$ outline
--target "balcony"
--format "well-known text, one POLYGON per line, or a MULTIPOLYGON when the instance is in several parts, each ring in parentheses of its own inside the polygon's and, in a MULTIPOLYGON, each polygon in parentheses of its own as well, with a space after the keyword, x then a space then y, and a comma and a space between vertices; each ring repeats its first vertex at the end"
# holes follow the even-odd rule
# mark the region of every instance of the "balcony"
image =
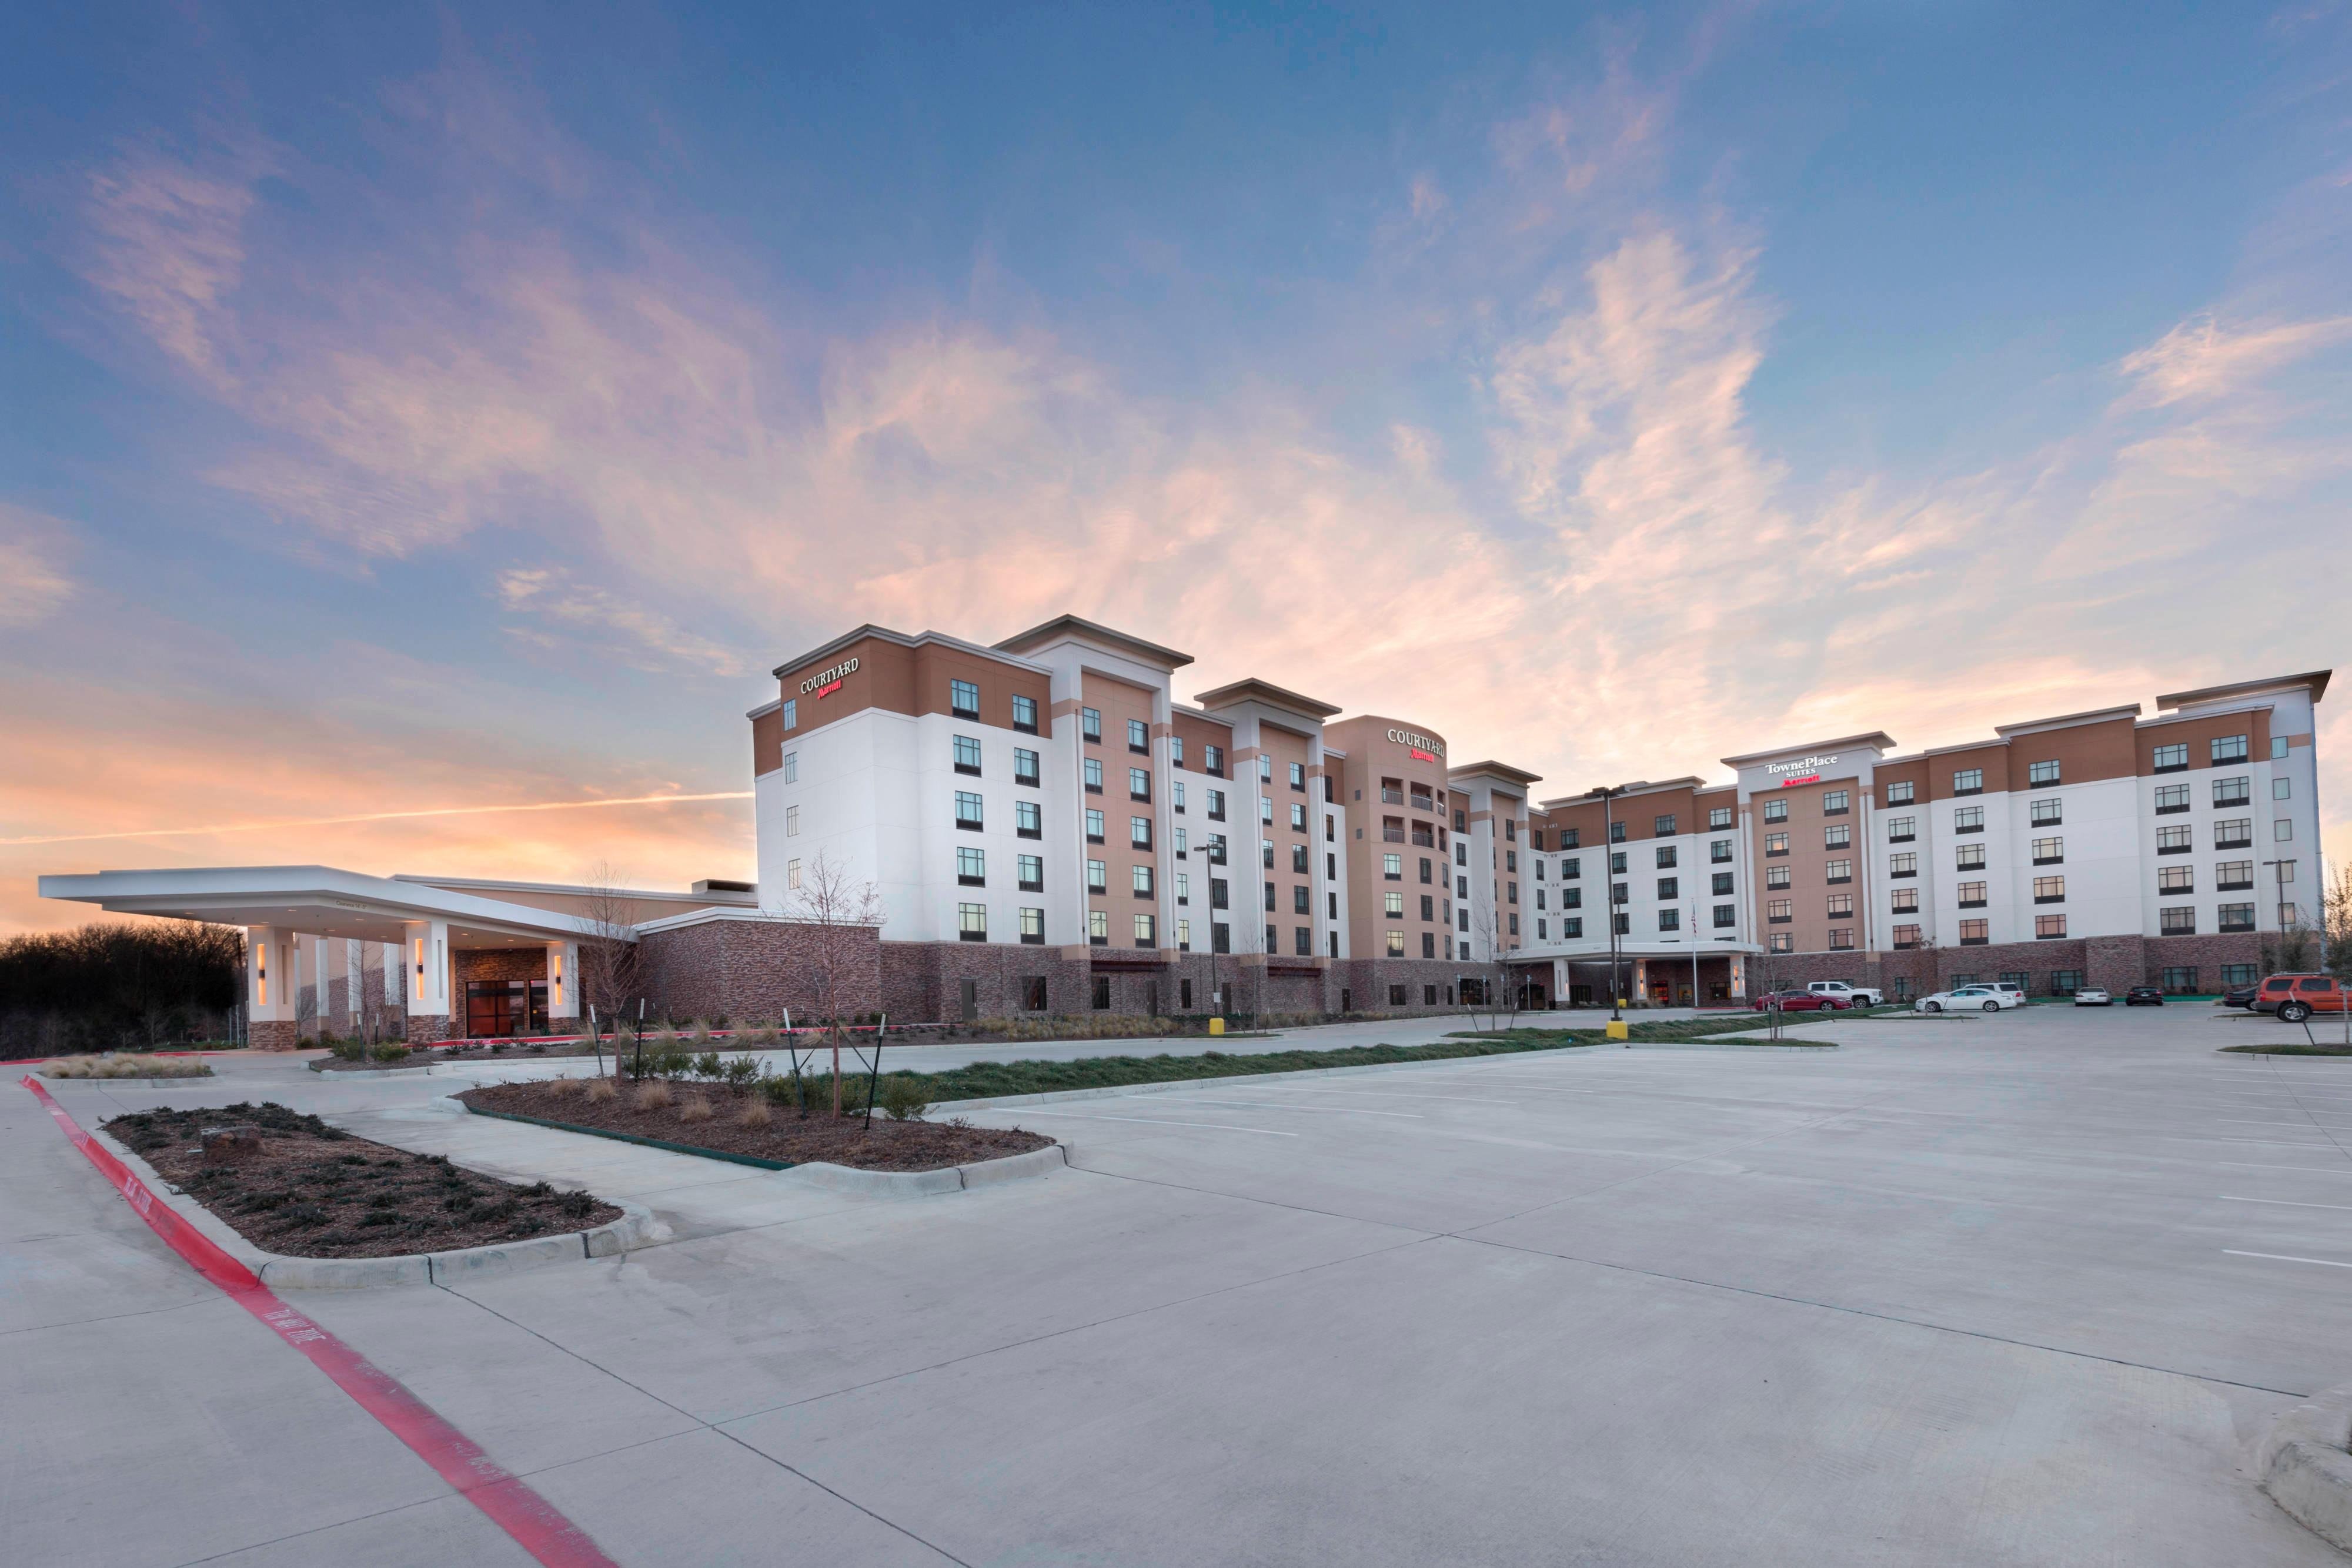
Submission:
POLYGON ((1433 835, 1426 830, 1416 826, 1412 832, 1411 842, 1416 846, 1425 848, 1435 848, 1433 835))
POLYGON ((1403 828, 1383 828, 1381 836, 1383 841, 1402 844, 1407 841, 1407 836, 1403 828))
POLYGON ((1435 809, 1433 798, 1416 795, 1411 798, 1410 806, 1414 810, 1433 814, 1435 809))
POLYGON ((1383 804, 1402 804, 1405 801, 1403 792, 1400 789, 1383 787, 1380 791, 1380 799, 1383 804))

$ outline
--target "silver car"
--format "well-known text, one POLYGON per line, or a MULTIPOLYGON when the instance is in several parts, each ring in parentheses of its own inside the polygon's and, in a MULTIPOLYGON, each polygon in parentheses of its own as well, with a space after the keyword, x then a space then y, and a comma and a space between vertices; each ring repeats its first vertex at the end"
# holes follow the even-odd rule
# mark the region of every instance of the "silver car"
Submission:
POLYGON ((2113 1006, 2113 998, 2108 991, 2098 988, 2082 988, 2074 993, 2074 1005, 2079 1007, 2087 1006, 2105 1007, 2113 1006))

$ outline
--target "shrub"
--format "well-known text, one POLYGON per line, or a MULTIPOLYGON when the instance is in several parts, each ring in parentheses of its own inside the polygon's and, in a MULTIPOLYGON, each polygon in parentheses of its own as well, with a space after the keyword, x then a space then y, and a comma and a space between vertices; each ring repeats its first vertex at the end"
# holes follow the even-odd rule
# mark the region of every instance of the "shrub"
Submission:
POLYGON ((674 1102, 674 1095, 667 1079, 654 1079, 643 1083, 637 1088, 634 1098, 635 1107, 642 1112, 669 1107, 674 1102))
POLYGON ((698 1093, 688 1097, 678 1112, 680 1120, 688 1123, 698 1123, 711 1120, 715 1113, 714 1107, 706 1096, 698 1093))
POLYGON ((725 1062, 722 1076, 729 1086, 740 1089, 746 1088, 759 1077, 760 1066, 757 1061, 747 1055, 732 1057, 725 1062))
POLYGON ((585 1093, 585 1099, 592 1103, 608 1103, 616 1099, 618 1095, 618 1088, 611 1079, 598 1078, 589 1082, 585 1093))
POLYGON ((747 1128, 766 1128, 772 1123, 772 1113, 769 1098, 763 1094, 754 1094, 744 1098, 738 1118, 739 1124, 747 1128))
POLYGON ((409 1048, 404 1044, 387 1042, 375 1046, 370 1053, 375 1061, 387 1063, 395 1063, 406 1060, 411 1053, 409 1048))
MULTIPOLYGON (((724 1077, 725 1067, 719 1053, 713 1049, 693 1056, 690 1071, 694 1078, 715 1082, 724 1077)), ((707 1030, 702 1037, 708 1039, 707 1030)))
POLYGON ((929 1095, 919 1080, 907 1074, 894 1073, 881 1080, 877 1104, 891 1120, 903 1122, 919 1119, 929 1108, 929 1095))

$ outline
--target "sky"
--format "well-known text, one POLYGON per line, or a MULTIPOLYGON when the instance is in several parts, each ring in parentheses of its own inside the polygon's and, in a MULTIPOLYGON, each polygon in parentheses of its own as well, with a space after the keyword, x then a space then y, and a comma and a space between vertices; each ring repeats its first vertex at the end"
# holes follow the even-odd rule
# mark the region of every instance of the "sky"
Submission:
MULTIPOLYGON (((0 40, 0 934, 79 923, 88 908, 37 900, 41 872, 318 862, 368 872, 578 881, 600 866, 644 886, 753 874, 747 710, 774 695, 772 667, 864 622, 991 642, 1067 611, 1192 653, 1179 695, 1249 675, 1440 730, 1453 749, 1540 772, 1539 798, 1638 778, 1723 777, 1722 756, 1884 727, 1906 749, 1990 736, 1990 727, 2347 662, 2352 559, 2352 3, 2063 5, 1960 0, 1622 7, 382 5, 336 8, 92 3, 7 7, 0 40)), ((2324 835, 2352 845, 2352 685, 2320 710, 2324 835)))

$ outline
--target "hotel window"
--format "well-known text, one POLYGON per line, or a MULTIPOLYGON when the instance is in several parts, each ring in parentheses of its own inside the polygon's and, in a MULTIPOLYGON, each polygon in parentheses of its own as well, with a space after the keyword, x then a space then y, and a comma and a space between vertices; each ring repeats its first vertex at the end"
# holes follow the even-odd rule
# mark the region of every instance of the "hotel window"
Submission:
POLYGON ((1294 831, 1304 832, 1307 831, 1307 806, 1303 803, 1295 802, 1290 805, 1290 827, 1294 831))
POLYGON ((1983 786, 1982 768, 1956 769, 1953 775, 1952 793, 1957 796, 1981 793, 1983 786))
MULTIPOLYGON (((1539 857, 1531 859, 1530 863, 1534 880, 1540 882, 1545 880, 1545 862, 1539 857)), ((1423 859, 1424 880, 1426 880, 1427 860, 1423 859)))
POLYGON ((1953 830, 1955 833, 1967 833, 1982 832, 1984 825, 1983 809, 1979 807, 1968 807, 1956 810, 1953 820, 1953 830))
POLYGON ((1087 809, 1085 813, 1085 830, 1087 841, 1095 843, 1106 842, 1106 823, 1105 813, 1099 809, 1087 809))
POLYGON ((1140 768, 1129 768, 1129 779, 1130 800, 1148 802, 1151 798, 1151 777, 1148 770, 1140 768))
POLYGON ((1709 808, 1707 818, 1707 826, 1709 830, 1727 830, 1732 824, 1732 810, 1727 807, 1709 808))
POLYGON ((1619 936, 1630 935, 1630 915, 1619 913, 1613 916, 1612 924, 1615 931, 1619 936))
POLYGON ((786 814, 786 837, 797 836, 799 830, 800 809, 797 805, 787 806, 786 814))
POLYGON ((1517 838, 1516 826, 1516 819, 1506 819, 1504 822, 1505 835, 1507 841, 1516 842, 1517 838))
POLYGON ((1955 867, 1959 870, 1982 869, 1986 864, 1986 848, 1983 844, 1957 845, 1955 854, 1955 867))
POLYGON ((1678 878, 1671 877, 1656 878, 1656 898, 1661 901, 1669 901, 1679 897, 1678 878))
POLYGON ((1206 792, 1206 814, 1210 821, 1225 821, 1225 796, 1223 791, 1211 788, 1206 792))
POLYGON ((2038 865, 2063 863, 2063 840, 2056 837, 2044 837, 2032 840, 2032 862, 2038 865))
POLYGON ((1824 827, 1824 848, 1832 850, 1849 848, 1851 843, 1851 827, 1844 824, 1837 824, 1824 827))
MULTIPOLYGON (((1291 855, 1291 869, 1294 873, 1301 875, 1310 874, 1310 852, 1305 844, 1292 845, 1291 855)), ((1429 881, 1427 858, 1423 857, 1422 881, 1429 881)))
POLYGON ((1027 696, 1015 695, 1012 699, 1013 726, 1016 731, 1032 735, 1038 734, 1038 712, 1035 699, 1027 696))
POLYGON ((1909 781, 1892 781, 1885 786, 1885 803, 1890 806, 1913 803, 1915 797, 1915 785, 1909 781))
POLYGON ((1785 888, 1790 886, 1791 882, 1791 869, 1785 865, 1776 865, 1766 868, 1766 885, 1769 888, 1785 888))
POLYGON ((1717 863, 1729 863, 1733 858, 1732 841, 1727 839, 1710 841, 1710 862, 1717 863))
POLYGON ((1218 954, 1225 954, 1231 951, 1231 928, 1229 924, 1212 922, 1211 940, 1212 951, 1218 954))
POLYGON ((2031 801, 2030 817, 2032 825, 2038 826, 2059 825, 2063 821, 2063 801, 2053 798, 2031 801))
POLYGON ((1664 909, 1657 912, 1657 928, 1662 932, 1679 930, 1679 911, 1673 909, 1664 909))
POLYGON ((1108 894, 1107 862, 1100 860, 1088 859, 1086 863, 1088 893, 1096 894, 1108 894))
POLYGON ((2251 890, 2253 884, 2253 862, 2250 861, 2219 862, 2216 867, 2216 890, 2222 891, 2251 890))
POLYGON ((1183 814, 1186 810, 1186 788, 1183 781, 1178 780, 1172 784, 1172 810, 1178 814, 1183 814))
POLYGON ((1854 946, 1852 926, 1841 927, 1832 927, 1829 932, 1828 949, 1834 951, 1852 951, 1854 946))
POLYGON ((1087 792, 1098 794, 1104 792, 1104 771, 1099 759, 1088 758, 1083 760, 1082 768, 1083 786, 1087 792))
POLYGON ((2032 883, 2034 901, 2038 904, 2063 902, 2065 897, 2065 882, 2063 876, 2034 877, 2032 883))
POLYGON ((1189 905, 1190 879, 1188 873, 1177 873, 1175 876, 1175 902, 1180 907, 1189 905))
POLYGON ((1612 852, 1611 855, 1611 871, 1612 874, 1622 874, 1627 869, 1627 856, 1625 852, 1612 852))
POLYGON ((1713 925, 1717 929, 1733 927, 1736 924, 1736 905, 1731 904, 1717 904, 1713 906, 1712 915, 1713 925))
POLYGON ((1561 909, 1581 908, 1581 887, 1561 889, 1561 909))
POLYGON ((1915 887, 1893 889, 1890 895, 1890 908, 1897 913, 1916 912, 1918 907, 1918 889, 1915 887))
POLYGON ((1181 768, 1184 765, 1184 743, 1181 736, 1171 734, 1169 737, 1169 747, 1171 761, 1173 766, 1181 768))
POLYGON ((950 679, 950 711, 953 716, 975 719, 980 717, 980 698, 979 688, 975 683, 959 679, 950 679))
MULTIPOLYGON (((1548 940, 1548 921, 1539 916, 1536 922, 1536 934, 1539 941, 1548 940)), ((1424 956, 1433 956, 1428 951, 1434 940, 1429 934, 1423 934, 1424 956)))
POLYGON ((1655 850, 1655 866, 1660 869, 1672 868, 1677 865, 1677 854, 1675 846, 1664 846, 1655 850))
POLYGON ((1027 945, 1043 945, 1045 941, 1045 911, 1041 908, 1023 907, 1018 911, 1019 922, 1019 942, 1027 945))
POLYGON ((1676 832, 1677 817, 1674 814, 1662 814, 1654 818, 1654 837, 1673 837, 1676 832))
POLYGON ((2286 800, 2292 798, 2291 779, 2284 776, 2273 779, 2273 797, 2274 800, 2286 800))
POLYGON ((801 860, 794 858, 786 862, 787 888, 797 890, 802 886, 801 874, 801 860))
POLYGON ((1609 825, 1609 839, 1612 843, 1626 841, 1627 834, 1627 826, 1622 821, 1613 821, 1609 825))
POLYGON ((2196 931, 2195 906, 2167 906, 2160 909, 2160 934, 2167 936, 2193 936, 2196 931))
POLYGON ((1134 946, 1139 948, 1149 948, 1156 946, 1156 916, 1150 914, 1137 914, 1132 916, 1132 925, 1134 936, 1134 946))
POLYGON ((1517 869, 1516 851, 1507 851, 1505 854, 1505 869, 1515 873, 1517 869))
MULTIPOLYGON (((1175 925, 1178 950, 1191 951, 1191 924, 1189 919, 1179 919, 1175 925)), ((1190 980, 1183 982, 1189 990, 1190 980)))
POLYGON ((1852 860, 1841 859, 1825 862, 1825 879, 1828 883, 1834 884, 1852 882, 1852 860))
POLYGON ((1016 857, 1016 879, 1020 891, 1042 891, 1044 876, 1042 856, 1024 854, 1016 857))
POLYGON ((1889 842, 1905 842, 1916 841, 1916 818, 1910 816, 1889 818, 1887 824, 1887 837, 1889 842))
POLYGON ((1306 766, 1303 762, 1293 762, 1287 765, 1288 779, 1291 789, 1297 791, 1305 792, 1307 786, 1307 778, 1306 766))
POLYGON ((1611 891, 1611 899, 1613 904, 1622 904, 1629 902, 1628 883, 1622 882, 1612 883, 1611 891))
POLYGON ((2249 756, 2248 736, 2241 735, 2213 738, 2210 743, 2210 765, 2216 765, 2246 761, 2249 756))
POLYGON ((1561 923, 1563 940, 1580 939, 1582 936, 1582 922, 1580 917, 1564 919, 1561 923))
POLYGON ((2062 914, 2035 916, 2035 935, 2037 940, 2063 938, 2067 933, 2066 916, 2062 914))
POLYGON ((1269 754, 1261 753, 1258 758, 1258 775, 1262 782, 1271 782, 1273 778, 1273 760, 1269 754))
POLYGON ((2061 763, 2056 760, 2045 760, 2030 763, 2028 783, 2032 786, 2053 786, 2061 783, 2061 763))
MULTIPOLYGON (((2192 830, 2186 826, 2158 828, 2157 836, 2158 854, 2189 852, 2193 849, 2192 830)), ((2225 841, 2217 838, 2217 845, 2225 841)))
POLYGON ((2254 984, 2260 977, 2258 966, 2244 964, 2226 964, 2221 967, 2221 981, 2224 987, 2254 984))
MULTIPOLYGON (((1989 921, 1982 919, 1958 921, 1959 940, 1962 945, 1987 945, 1989 941, 1989 921)), ((1959 983, 1955 976, 1955 984, 1959 983)))
POLYGON ((785 700, 782 706, 782 728, 788 732, 797 727, 797 706, 796 699, 785 700))
POLYGON ((1507 883, 1507 902, 1514 904, 1518 903, 1518 884, 1515 879, 1507 883))
POLYGON ((1403 917, 1405 894, 1402 892, 1392 890, 1385 893, 1383 896, 1385 915, 1391 918, 1400 919, 1403 917))
POLYGON ((1520 934, 1519 918, 1518 914, 1513 913, 1508 915, 1508 934, 1515 936, 1520 934))
POLYGON ((2225 934, 2252 932, 2255 929, 2254 906, 2252 903, 2224 904, 2218 906, 2217 930, 2225 934))
MULTIPOLYGON (((1298 915, 1307 915, 1311 913, 1311 891, 1304 884, 1296 884, 1293 889, 1293 913, 1298 915)), ((1431 902, 1425 895, 1422 901, 1424 906, 1423 919, 1431 918, 1427 908, 1431 902)))
POLYGON ((2162 866, 2158 870, 2158 891, 2165 894, 2193 894, 2195 875, 2193 866, 2162 866))
POLYGON ((1580 829, 1567 828, 1560 831, 1559 848, 1564 850, 1579 848, 1580 844, 1580 829))
POLYGON ((1381 859, 1383 879, 1392 881, 1402 881, 1403 873, 1402 853, 1383 853, 1381 859))
POLYGON ((2249 847, 2252 844, 2252 819, 2227 819, 2214 822, 2215 847, 2219 849, 2249 847))
POLYGON ((1036 787, 1041 783, 1040 760, 1038 752, 1016 747, 1013 751, 1014 776, 1013 780, 1017 785, 1036 787))
POLYGON ((1390 929, 1385 934, 1387 956, 1393 957, 1402 957, 1405 954, 1405 933, 1399 929, 1390 929))
POLYGON ((2273 834, 2274 841, 2284 842, 2292 841, 2294 834, 2292 819, 2281 818, 2273 821, 2273 834))
MULTIPOLYGON (((1109 937, 1109 916, 1106 911, 1093 910, 1088 912, 1088 940, 1090 945, 1099 946, 1108 944, 1109 937)), ((1097 977, 1098 984, 1106 980, 1108 977, 1097 977)))
POLYGON ((2050 993, 2054 996, 2067 996, 2075 991, 2084 988, 2084 971, 2067 969, 2051 970, 2050 982, 2050 993))
MULTIPOLYGON (((1463 932, 1467 933, 1469 913, 1467 907, 1464 906, 1458 909, 1456 913, 1460 927, 1463 932)), ((1466 955, 1466 942, 1464 948, 1466 955)))
POLYGON ((1212 877, 1210 881, 1210 908, 1214 909, 1224 909, 1229 907, 1228 883, 1225 879, 1212 877))
POLYGON ((1786 923, 1792 920, 1792 901, 1786 899, 1767 901, 1767 917, 1769 923, 1786 923))
POLYGON ((2190 809, 2189 789, 2186 784, 2157 787, 2154 793, 2154 809, 2157 814, 2185 812, 2190 809))
POLYGON ((1275 862, 1275 847, 1270 841, 1262 841, 1262 862, 1265 870, 1273 870, 1275 862))
POLYGON ((1081 707, 1081 734, 1084 740, 1092 743, 1099 744, 1102 738, 1102 716, 1100 711, 1092 707, 1081 707))
POLYGON ((1895 925, 1893 931, 1894 946, 1898 949, 1915 949, 1920 945, 1921 926, 1916 924, 1895 925))
POLYGON ((1535 906, 1538 911, 1547 908, 1546 896, 1546 890, 1538 886, 1535 891, 1535 906))
POLYGON ((958 881, 961 885, 985 886, 984 852, 982 849, 967 847, 957 849, 958 881))
POLYGON ((1731 896, 1734 892, 1734 873, 1717 873, 1712 874, 1712 894, 1716 896, 1731 896))
POLYGON ((2271 862, 2275 868, 2275 881, 2281 884, 2294 882, 2295 862, 2291 859, 2271 862))
POLYGON ((1890 875, 1894 877, 1911 877, 1916 875, 1917 857, 1916 852, 1905 852, 1890 855, 1890 875))
POLYGON ((2185 742, 2155 747, 2151 762, 2153 771, 2163 772, 2184 770, 2189 767, 2188 747, 2185 742))
POLYGON ((1580 856, 1566 858, 1559 862, 1559 874, 1560 881, 1580 880, 1580 856))
MULTIPOLYGON (((2247 775, 2215 779, 2212 782, 2212 804, 2216 807, 2246 805, 2251 798, 2251 780, 2247 775)), ((2282 778, 2274 782, 2282 785, 2287 782, 2282 778)))
POLYGON ((959 940, 969 942, 985 942, 987 938, 987 904, 980 903, 959 903, 959 940))
POLYGON ((797 775, 797 753, 784 753, 782 759, 783 781, 788 784, 796 782, 797 775))
POLYGON ((1775 832, 1765 835, 1765 852, 1768 856, 1785 855, 1790 852, 1790 835, 1786 832, 1775 832))
POLYGON ((1213 776, 1223 776, 1223 748, 1216 744, 1203 744, 1203 770, 1213 776))
POLYGON ((1825 792, 1822 798, 1823 815, 1845 814, 1850 809, 1850 792, 1842 789, 1825 792))
POLYGON ((953 768, 956 773, 978 776, 982 771, 982 754, 980 743, 976 737, 955 736, 952 739, 953 768))
POLYGON ((1154 893, 1153 877, 1153 868, 1147 864, 1136 864, 1131 867, 1131 882, 1133 894, 1138 897, 1152 897, 1154 893))
POLYGON ((1788 800, 1784 798, 1775 798, 1765 800, 1763 808, 1763 820, 1769 822, 1785 821, 1788 817, 1788 800))
POLYGON ((1963 908, 1982 907, 1988 905, 1988 883, 1979 881, 1971 881, 1957 883, 1958 905, 1963 908))
POLYGON ((1768 940, 1769 951, 1777 954, 1785 954, 1793 952, 1793 934, 1777 932, 1769 934, 1768 940))
POLYGON ((1015 801, 1014 810, 1015 832, 1017 836, 1033 839, 1042 838, 1042 809, 1036 801, 1015 801))
POLYGON ((1129 719, 1127 724, 1129 747, 1133 753, 1149 754, 1149 727, 1146 722, 1139 719, 1129 719))
POLYGON ((2160 984, 2166 991, 2175 993, 2189 993, 2198 990, 2198 968, 2193 966, 2164 967, 2160 972, 2160 984))
POLYGON ((1847 894, 1828 894, 1826 913, 1831 917, 1851 916, 1853 912, 1853 895, 1847 894))

